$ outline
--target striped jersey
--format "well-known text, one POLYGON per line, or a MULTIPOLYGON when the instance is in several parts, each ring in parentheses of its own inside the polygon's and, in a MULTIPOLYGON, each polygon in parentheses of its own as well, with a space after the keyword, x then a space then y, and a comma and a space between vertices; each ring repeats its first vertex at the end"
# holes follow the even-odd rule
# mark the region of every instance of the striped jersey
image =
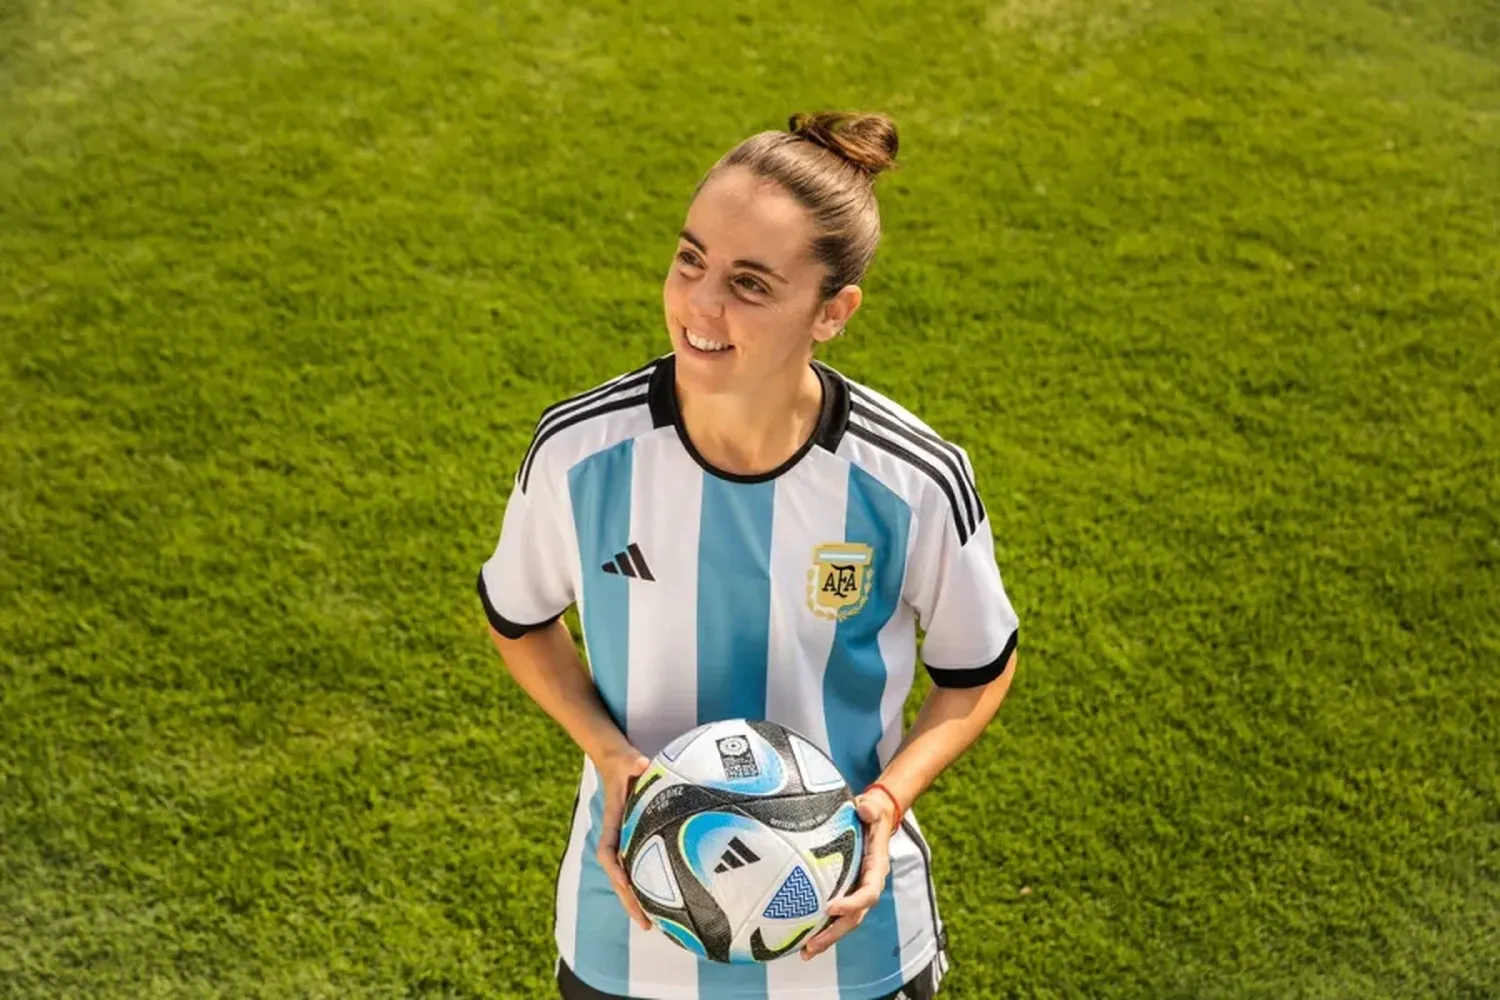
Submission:
MULTIPOLYGON (((759 476, 734 475, 712 468, 695 449, 680 419, 671 354, 545 410, 513 484, 497 546, 479 573, 478 588, 489 621, 501 634, 516 638, 578 604, 588 665, 604 703, 629 740, 648 757, 697 724, 732 718, 770 719, 803 735, 829 754, 856 793, 876 779, 903 739, 903 708, 918 663, 917 628, 925 630, 920 661, 938 686, 976 686, 1000 676, 1016 647, 1018 622, 996 565, 992 529, 966 454, 893 401, 814 361, 823 389, 823 407, 813 437, 781 467, 759 476)), ((759 965, 724 965, 699 958, 629 919, 595 857, 604 803, 599 776, 586 757, 556 892, 555 939, 561 957, 582 981, 606 993, 655 1000, 868 1000, 891 993, 937 958, 943 941, 928 849, 913 811, 891 841, 891 878, 862 924, 812 961, 791 958, 759 965)))

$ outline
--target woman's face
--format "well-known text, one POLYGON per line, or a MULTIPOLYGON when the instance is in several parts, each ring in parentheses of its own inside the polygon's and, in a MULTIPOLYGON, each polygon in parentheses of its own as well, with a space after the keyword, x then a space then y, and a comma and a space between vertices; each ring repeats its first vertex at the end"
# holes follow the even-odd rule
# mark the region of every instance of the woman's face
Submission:
POLYGON ((859 305, 859 287, 847 286, 827 304, 818 302, 819 286, 827 271, 808 256, 816 234, 808 213, 783 189, 740 168, 729 168, 706 183, 690 207, 664 287, 665 318, 676 357, 678 377, 686 388, 713 393, 750 391, 770 377, 799 377, 809 358, 813 344, 833 337, 859 305))

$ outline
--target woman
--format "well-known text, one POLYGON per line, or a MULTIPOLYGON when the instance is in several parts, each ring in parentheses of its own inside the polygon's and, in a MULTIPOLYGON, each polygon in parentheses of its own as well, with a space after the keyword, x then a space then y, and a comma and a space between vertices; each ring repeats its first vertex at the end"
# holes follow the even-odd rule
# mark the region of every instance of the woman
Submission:
POLYGON ((901 407, 813 359, 815 349, 842 332, 862 302, 860 286, 881 235, 872 182, 894 162, 898 133, 885 115, 818 113, 748 139, 726 154, 701 181, 688 211, 662 297, 672 353, 544 411, 515 479, 497 548, 479 573, 479 590, 500 655, 520 685, 574 739, 586 757, 556 899, 559 984, 563 997, 733 1000, 927 998, 948 964, 926 848, 910 806, 980 734, 1005 696, 1014 672, 1017 621, 995 562, 991 529, 966 456, 901 407), (703 722, 760 717, 791 727, 828 751, 854 789, 868 840, 858 889, 832 904, 837 920, 806 941, 797 958, 746 967, 701 961, 651 928, 616 857, 623 806, 631 782, 668 741, 703 722), (921 654, 935 684, 904 739, 902 708, 914 677, 917 623, 927 630, 921 654), (559 616, 578 600, 592 680, 559 616))

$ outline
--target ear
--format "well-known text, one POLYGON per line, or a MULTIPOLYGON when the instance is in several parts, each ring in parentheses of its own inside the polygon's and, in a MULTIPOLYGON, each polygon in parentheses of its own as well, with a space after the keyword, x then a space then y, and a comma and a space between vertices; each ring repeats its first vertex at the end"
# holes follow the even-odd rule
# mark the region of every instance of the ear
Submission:
POLYGON ((816 343, 826 343, 841 333, 862 302, 862 291, 858 285, 846 285, 818 310, 813 327, 813 338, 816 343))

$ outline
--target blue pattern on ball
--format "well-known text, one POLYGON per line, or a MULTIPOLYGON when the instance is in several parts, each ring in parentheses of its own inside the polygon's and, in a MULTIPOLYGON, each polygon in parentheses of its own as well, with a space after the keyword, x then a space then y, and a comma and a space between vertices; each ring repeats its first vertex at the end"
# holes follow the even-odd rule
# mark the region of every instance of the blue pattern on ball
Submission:
POLYGON ((800 865, 793 870, 769 904, 763 916, 770 919, 797 919, 809 916, 817 912, 819 905, 818 895, 808 876, 800 865))

